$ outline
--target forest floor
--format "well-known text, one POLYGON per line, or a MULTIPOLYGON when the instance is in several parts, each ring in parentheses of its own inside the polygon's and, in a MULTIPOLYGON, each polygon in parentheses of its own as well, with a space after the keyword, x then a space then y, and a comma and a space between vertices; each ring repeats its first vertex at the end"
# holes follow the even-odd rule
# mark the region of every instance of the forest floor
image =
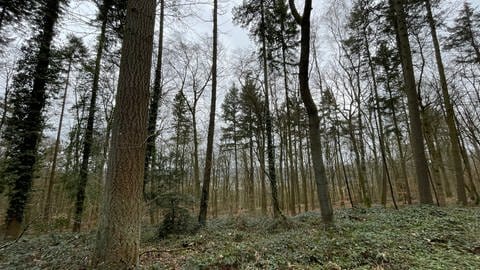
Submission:
MULTIPOLYGON (((278 221, 267 218, 240 216, 216 219, 209 222, 206 228, 200 230, 194 234, 170 236, 162 240, 155 237, 157 230, 153 228, 145 229, 142 238, 141 261, 142 269, 356 269, 480 269, 480 207, 466 208, 448 207, 444 208, 411 206, 402 208, 398 211, 376 207, 368 209, 340 209, 335 211, 335 224, 327 229, 322 223, 318 212, 309 212, 293 217, 278 221)), ((0 242, 0 269, 85 269, 94 248, 95 233, 75 234, 67 233, 54 233, 39 235, 25 235, 16 243, 0 242)))

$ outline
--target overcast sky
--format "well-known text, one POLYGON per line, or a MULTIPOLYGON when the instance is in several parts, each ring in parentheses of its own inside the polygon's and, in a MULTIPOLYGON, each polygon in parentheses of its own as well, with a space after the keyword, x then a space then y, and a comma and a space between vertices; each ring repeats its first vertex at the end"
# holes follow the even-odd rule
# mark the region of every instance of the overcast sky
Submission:
MULTIPOLYGON (((96 17, 97 7, 93 5, 91 0, 72 0, 65 13, 64 19, 60 23, 58 27, 60 35, 57 39, 61 40, 68 34, 72 33, 84 39, 86 44, 90 49, 92 53, 96 43, 96 39, 98 35, 98 26, 92 26, 91 21, 96 17)), ((181 22, 174 20, 172 16, 168 16, 166 20, 166 36, 172 35, 173 33, 177 32, 186 37, 192 39, 210 37, 212 30, 212 5, 210 0, 191 0, 196 4, 191 7, 192 12, 187 13, 195 13, 195 16, 189 16, 181 22)), ((219 37, 222 48, 225 48, 225 56, 234 57, 236 52, 253 48, 254 45, 249 38, 247 31, 232 23, 232 8, 242 3, 243 0, 220 0, 219 7, 219 29, 220 33, 219 37)), ((320 19, 328 11, 329 3, 336 1, 347 1, 345 0, 313 0, 313 11, 315 24, 320 33, 321 51, 322 61, 328 62, 329 54, 334 51, 330 44, 329 36, 322 27, 325 23, 320 19)), ((19 37, 11 44, 18 49, 24 41, 22 37, 28 38, 28 33, 21 33, 19 37)), ((464 0, 444 0, 454 7, 461 7, 464 0)), ((0 96, 3 96, 4 85, 3 72, 0 76, 0 96)), ((13 59, 8 59, 17 54, 13 52, 5 55, 3 61, 13 63, 13 59)), ((474 7, 480 8, 480 0, 470 0, 474 7)), ((54 111, 49 113, 54 115, 59 114, 55 111, 61 106, 53 106, 54 111)), ((219 93, 219 105, 223 97, 223 93, 219 93)), ((297 8, 301 11, 303 7, 300 3, 297 8)), ((450 17, 454 17, 458 14, 454 12, 450 17)), ((167 9, 167 14, 172 14, 167 9)), ((225 84, 231 83, 226 80, 225 84)), ((68 122, 65 126, 69 126, 68 122)))

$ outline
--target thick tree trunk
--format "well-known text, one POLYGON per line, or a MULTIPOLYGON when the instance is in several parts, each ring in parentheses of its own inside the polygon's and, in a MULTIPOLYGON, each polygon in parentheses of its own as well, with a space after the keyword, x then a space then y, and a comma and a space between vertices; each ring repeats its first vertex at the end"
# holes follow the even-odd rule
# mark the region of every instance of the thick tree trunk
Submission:
POLYGON ((142 1, 128 1, 126 22, 120 67, 119 81, 112 126, 112 137, 109 157, 103 206, 98 234, 94 266, 101 269, 133 269, 138 267, 140 239, 140 227, 142 212, 142 192, 147 131, 150 75, 155 17, 155 0, 146 0, 142 1))
POLYGON ((410 139, 412 146, 413 155, 418 188, 420 197, 420 203, 425 204, 433 204, 433 200, 429 182, 427 161, 425 153, 425 147, 423 141, 423 135, 419 109, 419 104, 416 86, 414 71, 406 21, 406 15, 404 9, 404 0, 390 0, 390 3, 395 13, 397 40, 399 50, 402 64, 408 102, 409 119, 411 132, 410 139))

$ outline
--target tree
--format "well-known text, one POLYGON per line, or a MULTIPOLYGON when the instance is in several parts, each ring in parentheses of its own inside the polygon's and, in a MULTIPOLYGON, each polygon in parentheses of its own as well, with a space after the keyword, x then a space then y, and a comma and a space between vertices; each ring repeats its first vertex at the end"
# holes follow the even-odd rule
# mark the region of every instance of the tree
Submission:
POLYGON ((479 38, 480 34, 480 13, 474 10, 469 2, 465 1, 463 7, 455 21, 455 25, 447 30, 451 33, 450 34, 445 47, 450 50, 455 49, 461 54, 456 57, 456 61, 460 63, 475 63, 480 64, 480 42, 479 38))
POLYGON ((158 44, 157 61, 154 76, 154 81, 150 103, 149 108, 149 113, 148 132, 146 154, 145 159, 144 190, 144 194, 146 191, 146 186, 149 181, 151 181, 149 176, 150 172, 150 166, 155 163, 155 150, 156 132, 158 112, 160 100, 163 94, 162 91, 162 76, 163 54, 164 27, 165 13, 165 0, 160 0, 160 21, 158 39, 158 44))
POLYGON ((189 151, 189 147, 191 146, 192 126, 192 119, 185 100, 181 92, 178 92, 174 98, 172 107, 173 135, 171 138, 174 148, 170 154, 172 156, 174 164, 173 166, 174 170, 174 179, 183 187, 185 181, 185 177, 188 173, 187 169, 189 161, 186 156, 189 151))
POLYGON ((153 45, 153 39, 155 19, 155 0, 146 0, 144 1, 128 1, 127 8, 127 17, 125 26, 116 103, 116 109, 113 117, 111 146, 109 156, 103 207, 97 239, 97 245, 94 264, 103 269, 131 269, 138 268, 140 236, 140 226, 142 210, 142 193, 144 168, 145 144, 147 133, 150 73, 153 45))
POLYGON ((222 137, 223 147, 227 150, 231 150, 233 147, 234 155, 234 166, 235 168, 234 185, 235 190, 234 209, 238 210, 239 206, 239 182, 238 159, 238 149, 241 138, 239 134, 239 119, 238 115, 239 111, 239 90, 234 84, 228 91, 226 95, 222 104, 222 118, 226 126, 222 127, 222 137))
POLYGON ((37 4, 36 1, 26 0, 10 0, 6 1, 1 1, 0 4, 0 45, 4 44, 8 41, 8 37, 4 36, 1 32, 6 26, 11 24, 16 23, 22 20, 26 17, 29 16, 37 4))
MULTIPOLYGON (((251 36, 259 40, 263 69, 263 82, 265 97, 265 124, 267 147, 268 167, 267 174, 269 179, 272 192, 272 202, 274 217, 276 218, 282 216, 278 201, 277 183, 275 167, 275 151, 273 143, 273 137, 272 118, 270 110, 270 86, 269 81, 268 60, 273 60, 270 56, 272 52, 270 48, 274 40, 286 32, 280 32, 275 25, 276 22, 270 19, 275 18, 272 14, 273 7, 275 7, 275 1, 270 1, 263 0, 257 1, 244 2, 243 5, 234 9, 234 20, 244 27, 250 27, 251 36)), ((284 30, 284 22, 282 21, 283 28, 280 29, 284 30)))
MULTIPOLYGON (((265 108, 265 104, 259 88, 250 74, 247 74, 240 92, 238 102, 238 132, 239 140, 243 149, 243 164, 245 168, 245 196, 248 209, 253 213, 255 210, 255 183, 254 179, 255 173, 255 154, 258 154, 260 169, 261 182, 262 188, 264 183, 265 159, 265 119, 264 114, 265 108), (247 161, 247 149, 249 159, 247 161), (255 142, 258 146, 255 148, 255 142)), ((266 194, 262 193, 262 198, 266 198, 266 194)))
POLYGON ((309 78, 310 34, 310 21, 312 6, 312 0, 305 0, 303 15, 300 15, 296 8, 294 0, 289 0, 290 8, 295 19, 301 28, 301 32, 299 70, 299 78, 300 94, 306 110, 308 118, 311 156, 314 169, 315 180, 317 188, 318 198, 320 204, 322 219, 326 224, 333 222, 333 211, 331 203, 326 173, 322 155, 322 147, 320 137, 320 132, 319 125, 320 121, 317 108, 309 88, 309 78))
POLYGON ((61 110, 57 133, 52 162, 48 184, 46 199, 43 216, 45 220, 48 220, 50 211, 52 196, 52 192, 54 184, 55 179, 57 159, 60 146, 60 138, 62 130, 62 127, 64 116, 65 107, 67 99, 67 94, 70 82, 70 75, 74 65, 79 62, 83 61, 86 56, 87 50, 84 45, 82 40, 74 36, 70 36, 68 39, 68 43, 61 53, 67 65, 66 70, 66 74, 64 92, 63 94, 61 110))
MULTIPOLYGON (((437 36, 436 23, 432 12, 431 1, 429 0, 424 0, 427 13, 427 19, 430 27, 430 31, 434 47, 436 62, 439 76, 442 95, 446 113, 446 119, 451 147, 452 158, 454 165, 457 188, 457 198, 463 205, 467 204, 467 200, 466 196, 464 174, 462 166, 462 159, 460 149, 459 133, 457 127, 455 113, 451 98, 449 93, 445 71, 439 41, 437 36)), ((478 56, 480 60, 480 54, 478 56)))
POLYGON ((174 44, 177 46, 175 63, 168 63, 173 68, 179 79, 178 84, 179 89, 182 96, 192 117, 193 137, 193 143, 194 147, 193 152, 193 184, 195 197, 200 199, 200 170, 199 151, 198 120, 198 106, 203 94, 209 83, 211 81, 212 71, 209 65, 209 61, 203 51, 203 49, 199 43, 191 43, 180 40, 179 42, 174 44))
POLYGON ((6 218, 6 237, 17 237, 20 233, 25 208, 32 185, 32 180, 36 158, 37 148, 43 126, 42 110, 44 109, 47 99, 46 89, 50 78, 51 44, 54 37, 54 28, 60 14, 60 6, 63 1, 57 0, 47 0, 41 2, 41 7, 36 17, 41 29, 34 39, 31 48, 38 48, 27 62, 26 72, 21 72, 16 75, 15 82, 18 96, 14 104, 12 116, 7 121, 7 129, 4 135, 8 145, 7 156, 7 163, 3 173, 7 175, 10 183, 9 202, 6 218))
POLYGON ((89 164, 92 148, 94 128, 95 114, 97 110, 97 98, 99 87, 101 64, 106 38, 107 25, 109 12, 112 5, 112 0, 104 0, 100 8, 99 18, 101 22, 101 28, 98 40, 97 49, 93 74, 92 90, 91 92, 88 115, 83 144, 82 161, 80 171, 75 204, 75 213, 73 227, 73 232, 79 232, 81 227, 81 223, 85 197, 85 193, 89 172, 89 164))
POLYGON ((213 42, 212 65, 212 86, 210 110, 208 131, 207 140, 207 144, 205 166, 203 183, 200 202, 199 223, 204 226, 206 222, 206 217, 208 208, 208 204, 211 174, 213 162, 213 145, 215 125, 216 98, 217 86, 217 65, 218 43, 218 1, 214 0, 213 15, 213 42))
POLYGON ((394 13, 397 44, 402 64, 405 87, 407 95, 410 126, 410 140, 412 147, 417 183, 420 196, 420 203, 425 204, 432 204, 433 202, 430 186, 427 161, 425 153, 425 147, 423 141, 422 122, 421 122, 418 97, 411 51, 406 20, 406 16, 404 8, 404 0, 390 0, 390 4, 391 8, 394 13))

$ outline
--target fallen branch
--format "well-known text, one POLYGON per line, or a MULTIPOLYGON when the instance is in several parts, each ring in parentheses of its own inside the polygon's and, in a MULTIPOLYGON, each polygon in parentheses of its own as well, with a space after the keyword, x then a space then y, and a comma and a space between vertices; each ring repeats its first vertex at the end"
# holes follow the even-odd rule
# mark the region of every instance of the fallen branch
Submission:
POLYGON ((20 235, 13 241, 7 243, 1 246, 0 245, 0 250, 1 250, 10 246, 13 245, 18 242, 27 230, 29 227, 31 223, 30 223, 25 226, 25 227, 22 231, 20 235))
POLYGON ((145 251, 140 254, 140 257, 146 254, 155 253, 167 253, 180 251, 187 250, 193 250, 193 249, 189 247, 185 247, 183 248, 170 249, 166 249, 158 250, 160 249, 149 250, 145 251))

